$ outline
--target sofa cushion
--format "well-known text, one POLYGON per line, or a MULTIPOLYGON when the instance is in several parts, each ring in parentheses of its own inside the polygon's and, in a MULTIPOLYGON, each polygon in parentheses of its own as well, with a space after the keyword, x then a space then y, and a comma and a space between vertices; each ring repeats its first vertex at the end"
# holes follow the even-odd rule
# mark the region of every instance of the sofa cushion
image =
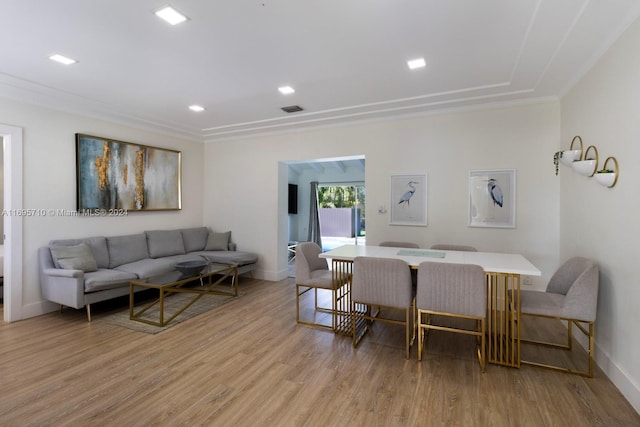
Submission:
POLYGON ((248 252, 236 251, 200 251, 195 253, 212 262, 227 264, 234 264, 239 266, 256 263, 258 259, 257 254, 248 252))
POLYGON ((93 255, 91 250, 86 243, 78 243, 80 244, 67 246, 65 245, 52 246, 50 249, 54 260, 59 264, 61 268, 66 269, 81 270, 85 272, 90 272, 95 271, 98 269, 96 260, 93 255))
POLYGON ((85 292, 93 292, 121 287, 129 284, 130 281, 137 279, 137 275, 130 273, 116 270, 106 269, 98 269, 97 271, 85 273, 84 288, 85 292))
POLYGON ((176 264, 180 262, 197 261, 202 261, 205 259, 201 256, 194 253, 186 253, 188 254, 175 255, 167 257, 165 258, 172 260, 176 262, 176 264))
POLYGON ((116 270, 134 274, 139 278, 143 279, 175 270, 176 261, 168 258, 159 258, 155 259, 149 258, 144 259, 121 265, 115 268, 116 270))
POLYGON ((174 255, 185 254, 185 248, 183 242, 182 234, 180 230, 154 230, 150 231, 145 231, 150 258, 157 258, 174 255))
POLYGON ((142 259, 149 258, 149 254, 147 248, 147 244, 146 237, 144 233, 120 236, 107 237, 107 243, 110 261, 109 266, 111 269, 121 265, 137 261, 142 259))
POLYGON ((227 251, 230 238, 231 231, 220 233, 215 232, 211 231, 208 235, 207 241, 204 250, 207 251, 227 251))
MULTIPOLYGON (((107 245, 106 238, 102 236, 97 236, 88 238, 76 239, 52 240, 49 243, 49 247, 56 246, 62 246, 60 245, 69 246, 76 245, 80 243, 86 243, 89 247, 96 261, 98 268, 109 268, 109 255, 107 245)), ((57 268, 62 268, 56 261, 54 257, 54 263, 57 268)))
POLYGON ((186 252, 200 251, 204 249, 207 242, 208 234, 208 229, 205 227, 195 227, 181 230, 184 247, 186 252))

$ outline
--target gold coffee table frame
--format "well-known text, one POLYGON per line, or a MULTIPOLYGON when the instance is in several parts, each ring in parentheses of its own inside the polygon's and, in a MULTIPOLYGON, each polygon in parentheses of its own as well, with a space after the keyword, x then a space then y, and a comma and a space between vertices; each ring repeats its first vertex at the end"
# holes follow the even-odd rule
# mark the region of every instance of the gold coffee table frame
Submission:
POLYGON ((192 277, 182 278, 182 274, 177 271, 173 271, 146 279, 134 280, 130 282, 130 319, 156 326, 165 326, 202 297, 206 295, 217 295, 238 296, 238 279, 237 266, 217 263, 209 263, 205 268, 203 273, 192 277), (187 293, 194 294, 193 298, 182 308, 165 319, 165 298, 174 293, 187 293), (146 304, 136 311, 135 306, 135 287, 154 289, 158 290, 158 298, 146 304), (140 317, 155 305, 158 305, 159 315, 159 322, 140 317), (183 287, 187 284, 199 280, 200 287, 183 287), (220 286, 222 282, 231 276, 231 286, 220 286), (213 282, 212 277, 218 275, 222 276, 213 282))

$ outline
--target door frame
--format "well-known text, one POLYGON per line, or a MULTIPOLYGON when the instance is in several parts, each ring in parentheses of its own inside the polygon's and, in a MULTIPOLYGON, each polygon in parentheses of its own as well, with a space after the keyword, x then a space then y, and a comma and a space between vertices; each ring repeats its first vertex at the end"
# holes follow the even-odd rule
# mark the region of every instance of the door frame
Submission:
MULTIPOLYGON (((3 300, 4 322, 11 322, 23 319, 23 307, 22 303, 23 293, 23 217, 18 215, 3 215, 4 227, 4 243, 5 247, 4 256, 4 293, 3 300)), ((4 160, 4 208, 7 213, 15 212, 23 207, 23 177, 22 173, 23 163, 23 128, 0 124, 0 134, 3 138, 4 160)))

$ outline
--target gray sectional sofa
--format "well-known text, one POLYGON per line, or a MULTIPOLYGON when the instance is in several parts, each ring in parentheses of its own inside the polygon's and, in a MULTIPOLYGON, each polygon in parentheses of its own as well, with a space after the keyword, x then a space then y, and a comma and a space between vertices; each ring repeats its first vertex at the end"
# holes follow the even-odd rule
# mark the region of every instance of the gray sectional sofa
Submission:
POLYGON ((47 246, 38 249, 40 283, 43 298, 61 305, 79 309, 86 306, 88 318, 91 321, 90 304, 128 294, 130 280, 145 278, 175 270, 176 263, 184 261, 201 260, 237 265, 239 274, 255 271, 258 256, 254 253, 237 251, 236 246, 230 239, 230 232, 216 233, 205 227, 197 227, 174 230, 152 230, 137 234, 107 237, 99 236, 78 239, 54 240, 47 246))

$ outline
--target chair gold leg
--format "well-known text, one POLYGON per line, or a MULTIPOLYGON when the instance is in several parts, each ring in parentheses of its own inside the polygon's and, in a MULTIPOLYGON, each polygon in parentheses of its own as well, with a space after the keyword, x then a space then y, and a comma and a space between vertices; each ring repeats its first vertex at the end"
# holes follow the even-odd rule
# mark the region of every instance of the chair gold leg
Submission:
POLYGON ((410 344, 410 319, 411 315, 410 313, 411 309, 407 309, 405 312, 405 320, 406 324, 405 329, 405 358, 409 360, 410 344))
POLYGON ((573 321, 568 321, 567 330, 567 347, 570 351, 572 348, 572 327, 573 321))
POLYGON ((424 334, 424 330, 422 327, 422 321, 423 317, 422 313, 418 310, 417 314, 418 320, 417 330, 418 338, 418 360, 421 361, 422 359, 423 346, 424 334))
POLYGON ((90 304, 86 304, 86 310, 87 314, 88 322, 91 322, 91 315, 90 304))
POLYGON ((592 321, 589 325, 589 360, 588 375, 589 377, 593 377, 594 365, 594 352, 595 348, 594 343, 594 329, 595 325, 592 321))
POLYGON ((352 344, 354 348, 357 346, 357 332, 356 311, 356 307, 355 302, 351 301, 351 318, 352 340, 352 344))
MULTIPOLYGON (((521 364, 525 364, 554 370, 567 373, 589 377, 593 377, 594 367, 594 352, 595 348, 594 339, 594 322, 581 322, 589 324, 587 329, 578 320, 572 319, 561 319, 554 317, 550 318, 567 321, 567 328, 568 340, 567 344, 554 343, 529 340, 522 340, 523 343, 539 345, 568 351, 572 351, 572 325, 575 324, 576 328, 584 334, 588 339, 588 362, 588 366, 586 370, 580 371, 560 366, 546 364, 528 360, 521 360, 521 364)), ((549 316, 527 314, 528 317, 536 317, 549 318, 549 316)))
POLYGON ((299 291, 299 287, 296 283, 296 323, 299 323, 299 301, 300 295, 299 291))
POLYGON ((481 340, 480 347, 481 357, 480 359, 481 369, 483 373, 486 371, 486 336, 485 338, 486 326, 485 319, 481 319, 480 322, 480 342, 481 340))

